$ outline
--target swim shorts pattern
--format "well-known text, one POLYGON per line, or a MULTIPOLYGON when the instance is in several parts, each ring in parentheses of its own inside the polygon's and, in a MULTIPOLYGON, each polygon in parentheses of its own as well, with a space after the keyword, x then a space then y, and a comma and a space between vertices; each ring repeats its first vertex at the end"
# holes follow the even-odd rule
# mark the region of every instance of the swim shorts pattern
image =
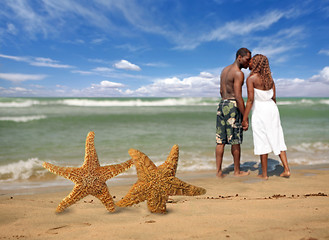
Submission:
POLYGON ((236 100, 230 99, 225 99, 220 102, 218 106, 217 114, 216 131, 216 140, 217 144, 232 144, 230 145, 238 144, 242 144, 243 138, 242 115, 237 106, 236 100))

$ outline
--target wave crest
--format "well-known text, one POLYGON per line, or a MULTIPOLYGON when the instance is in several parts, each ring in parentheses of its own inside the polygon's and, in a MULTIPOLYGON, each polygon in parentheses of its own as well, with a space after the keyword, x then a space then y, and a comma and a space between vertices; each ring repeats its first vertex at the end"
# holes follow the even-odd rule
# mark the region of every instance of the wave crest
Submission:
POLYGON ((31 158, 26 161, 21 160, 18 162, 12 163, 2 166, 0 166, 0 182, 7 181, 25 180, 35 178, 42 177, 47 172, 42 166, 43 161, 41 161, 37 158, 31 158))
POLYGON ((0 121, 5 121, 22 122, 26 122, 38 120, 44 119, 48 118, 44 115, 37 115, 35 116, 14 116, 0 117, 0 121))

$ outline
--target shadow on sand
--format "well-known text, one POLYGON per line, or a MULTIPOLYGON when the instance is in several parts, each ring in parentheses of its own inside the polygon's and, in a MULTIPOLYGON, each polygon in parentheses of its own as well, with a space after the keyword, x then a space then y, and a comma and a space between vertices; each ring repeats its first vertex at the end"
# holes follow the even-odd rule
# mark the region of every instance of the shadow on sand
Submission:
MULTIPOLYGON (((269 158, 268 159, 268 168, 267 172, 269 177, 272 176, 280 176, 280 175, 284 170, 283 166, 279 165, 282 163, 280 161, 269 158)), ((250 161, 249 162, 245 162, 240 165, 240 170, 243 171, 258 171, 259 176, 261 173, 262 175, 262 171, 260 162, 250 161)), ((234 164, 232 164, 223 170, 223 174, 229 174, 230 172, 234 172, 234 164)))

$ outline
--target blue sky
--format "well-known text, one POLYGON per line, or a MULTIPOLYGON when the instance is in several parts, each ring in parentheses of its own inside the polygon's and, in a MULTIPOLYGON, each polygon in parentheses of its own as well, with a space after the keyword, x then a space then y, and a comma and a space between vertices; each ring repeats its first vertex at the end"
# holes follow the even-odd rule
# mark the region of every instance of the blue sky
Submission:
MULTIPOLYGON (((223 67, 233 63, 237 49, 247 47, 253 54, 260 53, 268 56, 279 97, 329 97, 329 0, 298 0, 282 1, 256 0, 250 1, 228 0, 96 0, 55 0, 2 0, 0 4, 0 97, 219 97, 219 75, 223 67)), ((244 84, 243 92, 246 97, 246 88, 244 84)), ((244 70, 246 77, 250 71, 244 70)))

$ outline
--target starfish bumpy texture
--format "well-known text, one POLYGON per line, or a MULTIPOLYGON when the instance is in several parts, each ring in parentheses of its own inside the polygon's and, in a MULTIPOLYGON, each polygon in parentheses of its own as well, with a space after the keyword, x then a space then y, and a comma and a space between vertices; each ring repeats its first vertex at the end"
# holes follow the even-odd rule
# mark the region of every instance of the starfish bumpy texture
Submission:
POLYGON ((109 179, 121 173, 131 167, 133 163, 133 160, 129 160, 123 163, 114 165, 104 166, 100 166, 96 151, 94 144, 94 132, 89 132, 86 139, 84 164, 79 168, 69 167, 59 167, 46 162, 43 163, 43 167, 54 173, 64 177, 74 182, 75 186, 69 195, 60 202, 55 212, 62 212, 66 208, 88 195, 92 195, 96 197, 104 204, 108 211, 112 212, 115 211, 113 199, 109 192, 106 182, 109 179))
POLYGON ((138 178, 137 182, 132 187, 125 197, 115 204, 118 206, 124 207, 139 203, 147 200, 148 209, 153 213, 166 213, 166 203, 169 196, 176 195, 181 195, 192 196, 205 194, 206 190, 202 188, 191 185, 175 177, 178 161, 179 149, 177 145, 174 145, 166 161, 158 167, 143 153, 134 149, 130 149, 129 153, 133 160, 136 167, 138 178))

